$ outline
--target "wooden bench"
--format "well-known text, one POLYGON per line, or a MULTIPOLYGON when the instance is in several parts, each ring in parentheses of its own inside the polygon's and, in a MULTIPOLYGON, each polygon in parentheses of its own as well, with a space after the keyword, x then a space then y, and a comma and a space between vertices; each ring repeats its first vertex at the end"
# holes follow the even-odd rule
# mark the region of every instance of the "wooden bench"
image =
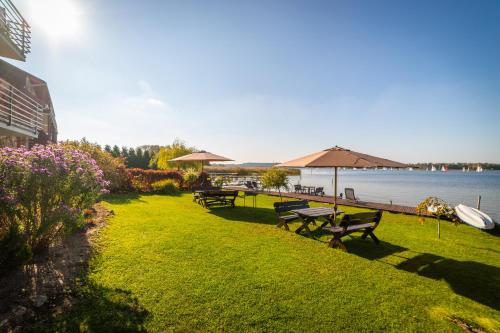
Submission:
POLYGON ((301 218, 297 214, 289 212, 292 210, 308 208, 310 207, 307 200, 301 200, 299 201, 277 202, 274 203, 274 208, 277 215, 278 222, 277 225, 278 228, 284 226, 286 230, 290 230, 287 223, 301 218))
POLYGON ((334 237, 329 243, 329 247, 335 248, 339 248, 345 251, 347 250, 341 238, 355 232, 363 232, 361 238, 365 239, 369 235, 375 243, 379 244, 379 239, 375 236, 374 231, 379 224, 382 216, 382 211, 380 210, 376 212, 366 212, 354 214, 345 214, 338 226, 328 227, 323 228, 323 230, 333 233, 334 237))
POLYGON ((208 208, 216 206, 226 206, 235 207, 235 200, 238 195, 238 191, 219 190, 209 190, 205 191, 199 192, 200 197, 199 201, 204 207, 208 208))

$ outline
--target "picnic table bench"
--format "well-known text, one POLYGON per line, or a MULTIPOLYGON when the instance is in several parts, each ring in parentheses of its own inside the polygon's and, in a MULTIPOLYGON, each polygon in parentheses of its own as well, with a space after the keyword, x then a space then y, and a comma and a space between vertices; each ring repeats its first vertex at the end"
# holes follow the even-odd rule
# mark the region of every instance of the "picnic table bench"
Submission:
POLYGON ((382 216, 382 211, 380 210, 375 212, 366 212, 354 214, 345 214, 338 226, 323 227, 323 230, 333 233, 334 237, 329 243, 330 247, 334 248, 338 247, 344 251, 348 250, 347 249, 341 238, 355 232, 363 232, 361 238, 365 239, 369 235, 375 243, 379 244, 379 239, 375 236, 374 231, 379 224, 382 216))
POLYGON ((278 228, 284 226, 287 231, 290 230, 287 223, 301 218, 298 214, 291 212, 295 209, 299 209, 310 208, 309 204, 307 200, 297 200, 299 201, 275 202, 274 204, 274 208, 277 215, 278 222, 277 225, 278 228))
POLYGON ((230 190, 232 191, 224 190, 209 190, 205 191, 199 191, 199 201, 204 207, 208 208, 216 206, 226 206, 235 207, 235 200, 238 195, 238 191, 230 190))
POLYGON ((299 233, 303 230, 305 230, 310 234, 309 224, 311 223, 315 224, 316 220, 321 218, 325 220, 320 228, 324 227, 329 224, 334 226, 336 215, 344 213, 340 210, 326 207, 315 207, 311 208, 307 200, 301 200, 297 201, 279 202, 274 203, 275 212, 278 214, 278 220, 277 227, 283 227, 287 230, 290 230, 288 223, 299 219, 303 224, 294 232, 299 233))

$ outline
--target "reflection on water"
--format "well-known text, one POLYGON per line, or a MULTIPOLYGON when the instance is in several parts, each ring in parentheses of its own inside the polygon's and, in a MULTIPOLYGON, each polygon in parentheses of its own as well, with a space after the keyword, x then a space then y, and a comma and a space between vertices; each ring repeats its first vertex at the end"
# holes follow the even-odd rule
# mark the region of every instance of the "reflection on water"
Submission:
MULTIPOLYGON (((476 208, 477 198, 481 194, 481 209, 496 220, 500 220, 500 171, 486 171, 482 173, 471 172, 465 173, 460 171, 438 172, 412 171, 403 170, 399 171, 367 170, 339 170, 338 179, 338 191, 342 193, 347 186, 355 189, 356 196, 361 200, 387 203, 391 201, 395 204, 414 206, 424 199, 429 196, 437 196, 453 205, 461 203, 476 208)), ((333 172, 328 169, 303 169, 300 176, 290 176, 290 184, 300 184, 310 186, 323 186, 327 195, 333 195, 333 172)))

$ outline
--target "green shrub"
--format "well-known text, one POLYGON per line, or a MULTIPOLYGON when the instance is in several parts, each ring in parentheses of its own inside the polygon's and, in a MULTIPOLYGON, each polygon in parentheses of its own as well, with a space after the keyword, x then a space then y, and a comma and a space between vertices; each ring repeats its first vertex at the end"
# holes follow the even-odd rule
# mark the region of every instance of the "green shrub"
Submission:
POLYGON ((228 181, 227 177, 221 176, 217 176, 213 181, 213 185, 217 187, 222 187, 225 183, 229 182, 228 181))
POLYGON ((184 172, 183 177, 184 181, 189 188, 193 188, 192 187, 198 179, 200 175, 200 173, 195 169, 192 168, 188 169, 184 172))
POLYGON ((179 186, 177 182, 171 179, 164 179, 166 180, 161 180, 153 183, 151 184, 152 190, 153 192, 163 194, 171 195, 175 195, 179 193, 179 186))
POLYGON ((277 189, 279 193, 281 200, 281 188, 288 190, 288 181, 287 172, 281 169, 271 168, 264 173, 261 179, 261 183, 263 188, 270 189, 277 189))

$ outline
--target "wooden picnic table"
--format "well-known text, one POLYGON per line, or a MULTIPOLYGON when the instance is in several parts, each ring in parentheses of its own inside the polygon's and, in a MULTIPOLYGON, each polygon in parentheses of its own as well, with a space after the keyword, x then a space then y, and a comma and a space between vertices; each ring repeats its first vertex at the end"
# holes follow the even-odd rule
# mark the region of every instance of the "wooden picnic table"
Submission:
POLYGON ((324 227, 329 223, 333 228, 335 225, 335 220, 337 215, 345 213, 338 209, 331 208, 325 207, 315 207, 311 208, 306 208, 302 209, 292 210, 292 212, 297 214, 300 218, 303 224, 295 231, 298 235, 302 230, 306 230, 308 234, 311 234, 311 231, 308 226, 311 223, 315 223, 316 219, 322 218, 326 220, 318 229, 324 227))
POLYGON ((199 198, 199 203, 206 208, 209 208, 216 205, 221 206, 228 206, 235 207, 235 200, 238 195, 238 190, 218 190, 208 190, 199 192, 200 197, 199 198))

